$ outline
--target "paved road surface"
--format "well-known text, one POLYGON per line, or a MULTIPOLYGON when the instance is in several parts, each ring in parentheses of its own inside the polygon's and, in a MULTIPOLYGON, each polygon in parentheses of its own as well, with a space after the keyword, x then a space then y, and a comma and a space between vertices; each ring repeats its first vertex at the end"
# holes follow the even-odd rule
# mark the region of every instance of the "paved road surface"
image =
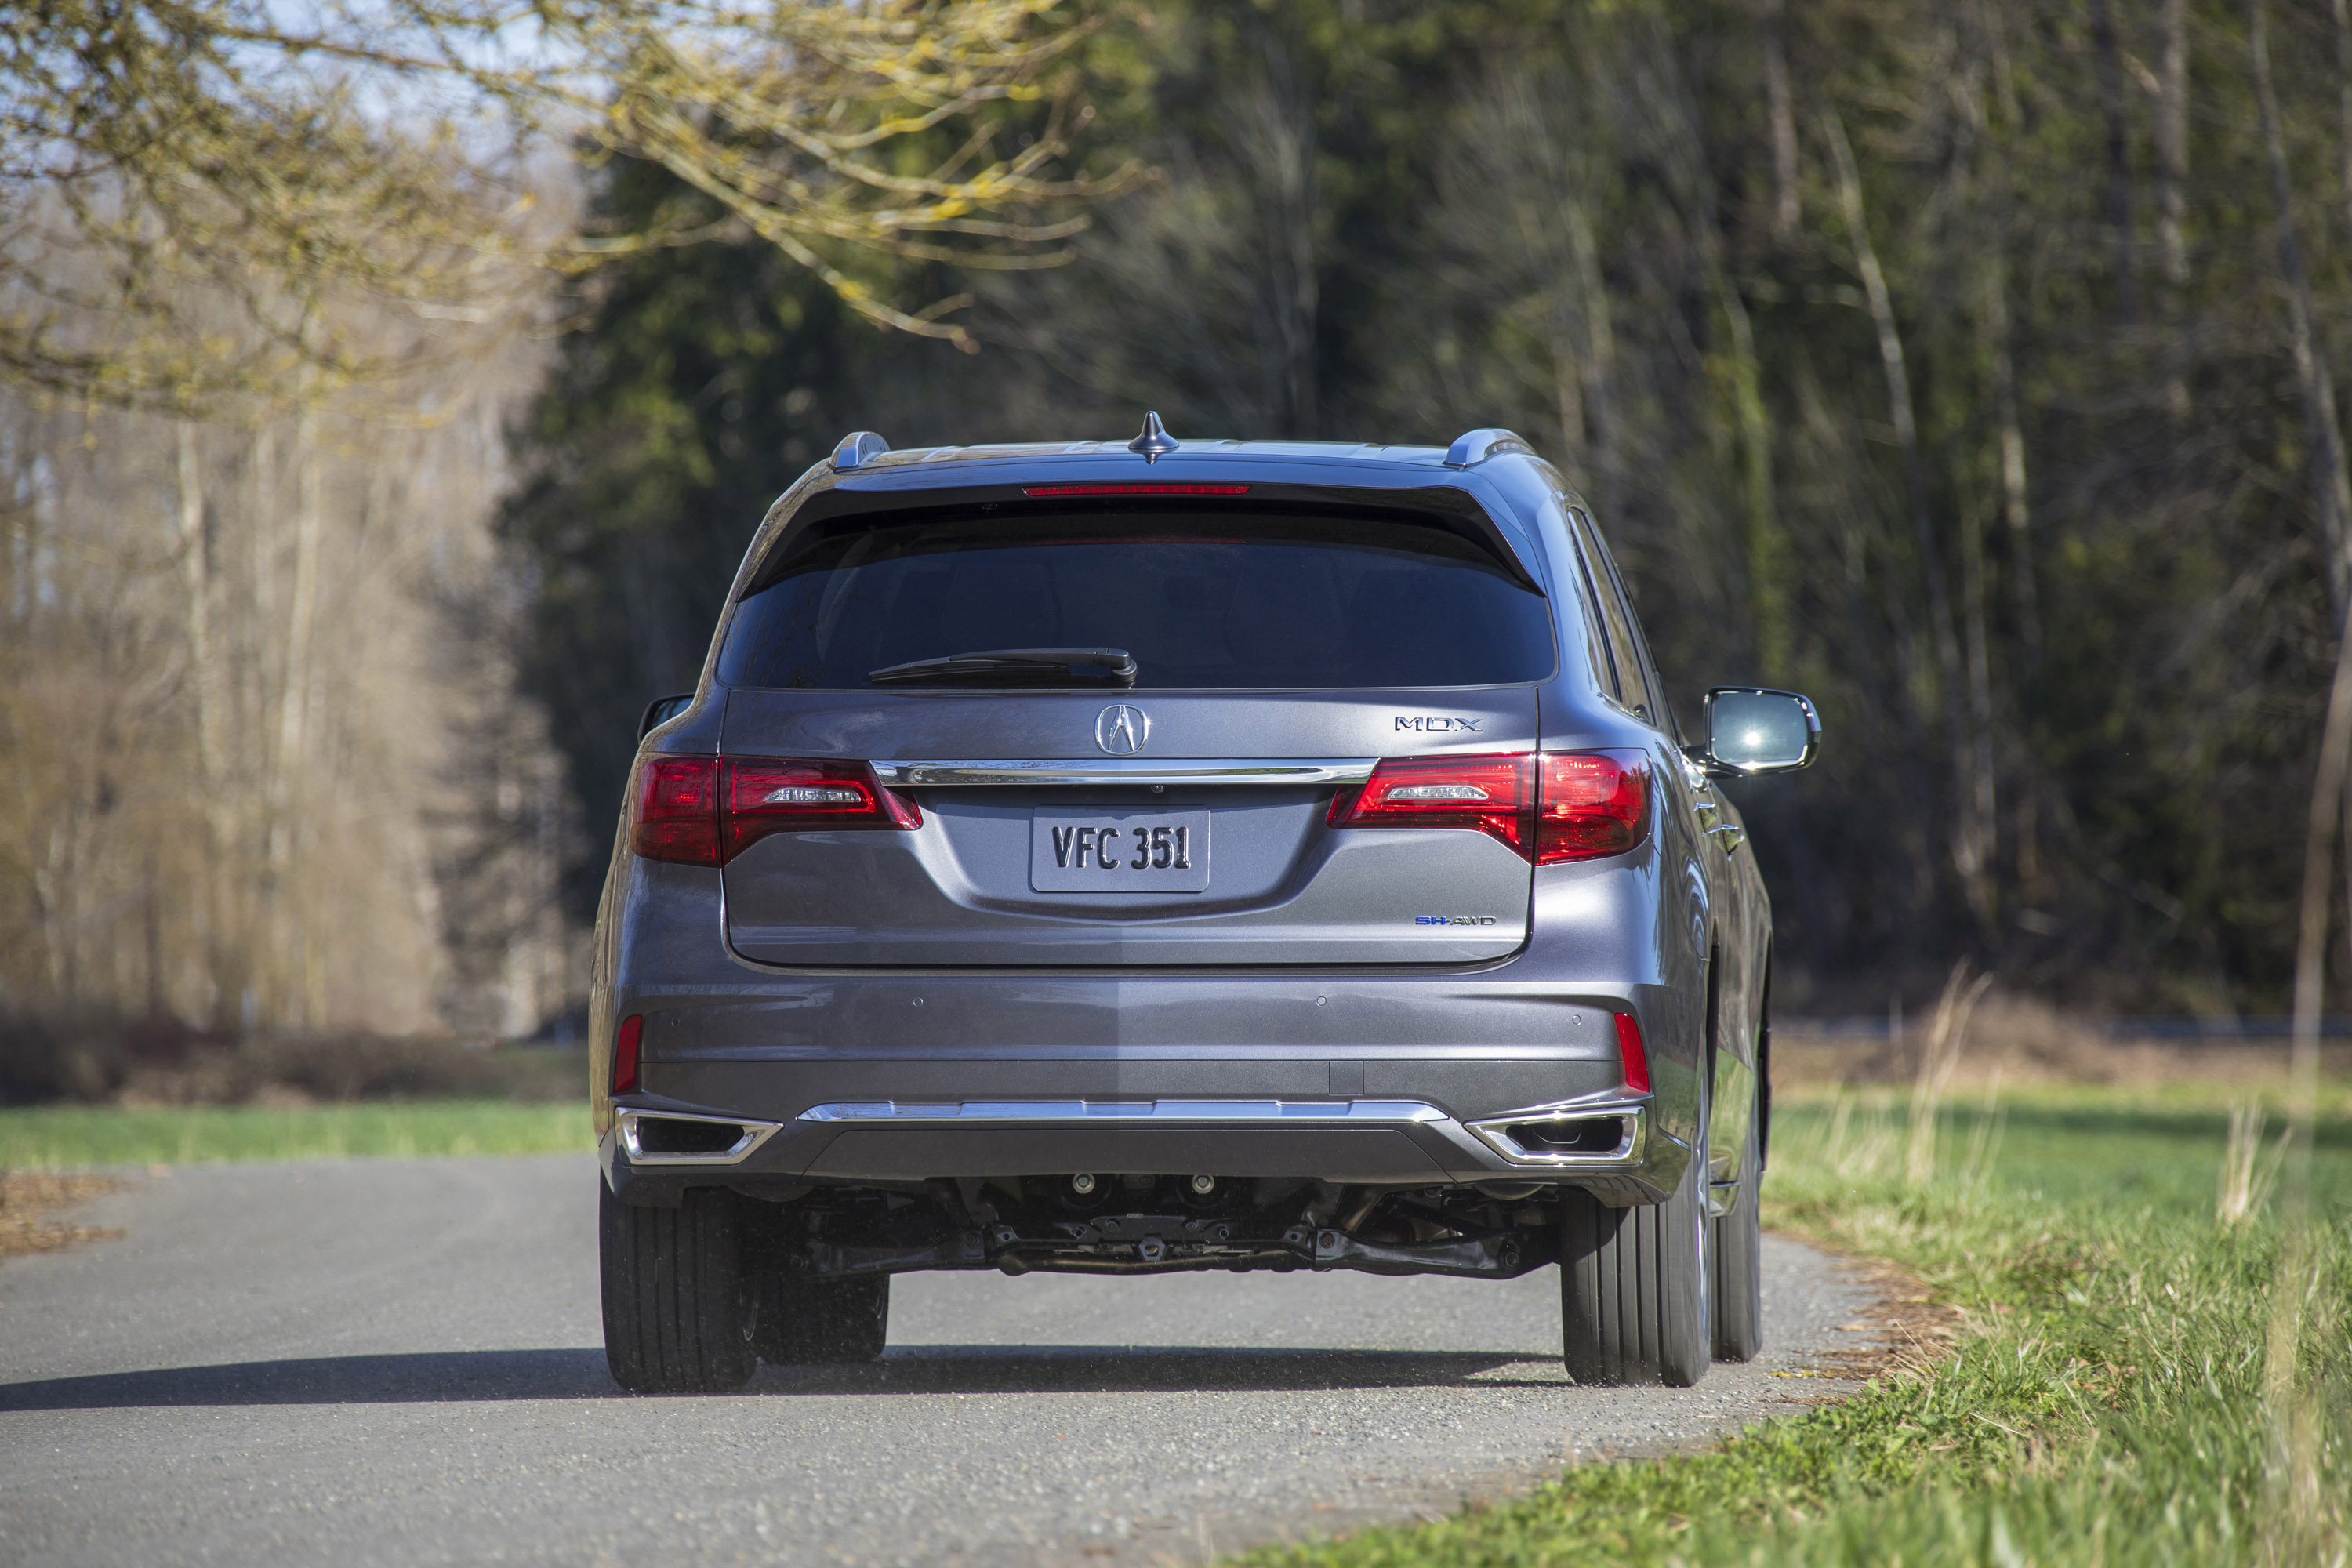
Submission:
POLYGON ((897 1280, 888 1354, 874 1367, 763 1371, 746 1394, 717 1398, 629 1399, 609 1383, 599 1347, 592 1163, 562 1158, 194 1168, 144 1179, 85 1213, 129 1237, 0 1266, 0 1561, 11 1564, 609 1563, 618 1564, 1160 1563, 1431 1511, 1553 1473, 1567 1460, 1690 1443, 1835 1386, 1772 1376, 1857 1339, 1842 1331, 1868 1298, 1819 1253, 1767 1239, 1766 1311, 1772 1347, 1759 1364, 1716 1368, 1696 1391, 1580 1390, 1559 1372, 1556 1270, 1506 1283, 1349 1275, 1194 1275, 1140 1279, 938 1273, 897 1280))

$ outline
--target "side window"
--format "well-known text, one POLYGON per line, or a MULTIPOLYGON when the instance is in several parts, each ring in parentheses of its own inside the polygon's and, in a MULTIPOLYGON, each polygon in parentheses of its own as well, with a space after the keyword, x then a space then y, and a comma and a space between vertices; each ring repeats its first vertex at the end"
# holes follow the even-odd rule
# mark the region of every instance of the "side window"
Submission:
POLYGON ((1604 542, 1601 546, 1603 559, 1625 607, 1627 621, 1633 634, 1642 669, 1654 703, 1655 722, 1671 735, 1678 747, 1682 742, 1682 734, 1664 682, 1647 642, 1646 636, 1632 605, 1630 593, 1626 589, 1604 542))
POLYGON ((1610 650, 1604 641, 1602 617, 1588 552, 1580 538, 1574 542, 1575 573, 1580 591, 1580 605, 1591 666, 1602 693, 1622 702, 1622 688, 1610 650))
POLYGON ((1580 512, 1575 514, 1579 535, 1588 558, 1594 562, 1607 640, 1618 674, 1621 701, 1626 708, 1653 723, 1659 722, 1660 708, 1649 689, 1632 616, 1608 557, 1589 520, 1580 512))

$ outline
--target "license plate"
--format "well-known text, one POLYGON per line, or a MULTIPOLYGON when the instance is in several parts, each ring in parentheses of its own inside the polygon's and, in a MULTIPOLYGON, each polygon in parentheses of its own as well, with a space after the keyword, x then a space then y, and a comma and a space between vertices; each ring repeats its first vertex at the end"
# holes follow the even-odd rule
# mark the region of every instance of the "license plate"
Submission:
POLYGON ((1198 892, 1209 886, 1210 811, 1101 810, 1039 809, 1032 819, 1031 886, 1037 891, 1115 891, 1198 892))

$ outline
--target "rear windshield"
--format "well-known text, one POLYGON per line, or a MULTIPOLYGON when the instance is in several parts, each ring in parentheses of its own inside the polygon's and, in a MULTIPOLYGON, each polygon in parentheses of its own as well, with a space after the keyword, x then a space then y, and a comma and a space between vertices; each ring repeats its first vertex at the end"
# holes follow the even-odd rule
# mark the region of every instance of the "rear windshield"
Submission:
POLYGON ((986 650, 1082 647, 1123 648, 1135 658, 1137 689, 1401 688, 1519 684, 1547 679, 1557 662, 1546 599, 1478 545, 1441 527, 1377 519, 1164 512, 962 519, 875 525, 818 540, 740 605, 720 656, 719 679, 733 686, 870 690, 869 672, 911 661, 986 650))

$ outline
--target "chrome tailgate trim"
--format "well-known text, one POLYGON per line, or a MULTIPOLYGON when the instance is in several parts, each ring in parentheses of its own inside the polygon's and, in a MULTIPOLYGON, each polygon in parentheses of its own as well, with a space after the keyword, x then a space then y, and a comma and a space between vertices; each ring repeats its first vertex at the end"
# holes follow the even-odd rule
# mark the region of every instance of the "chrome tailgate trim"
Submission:
POLYGON ((878 761, 871 764, 882 783, 906 787, 1150 784, 1314 784, 1362 783, 1370 776, 1378 758, 1348 759, 1177 759, 878 761))

